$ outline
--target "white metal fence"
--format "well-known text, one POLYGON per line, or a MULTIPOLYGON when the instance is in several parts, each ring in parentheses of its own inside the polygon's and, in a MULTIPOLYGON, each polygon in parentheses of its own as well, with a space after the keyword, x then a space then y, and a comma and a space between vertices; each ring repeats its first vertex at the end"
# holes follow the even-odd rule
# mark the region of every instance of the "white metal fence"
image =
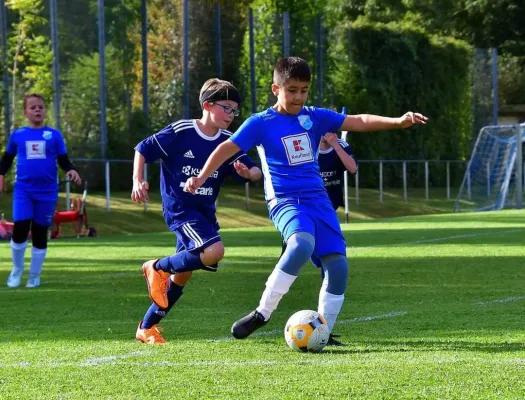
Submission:
MULTIPOLYGON (((440 192, 440 198, 450 200, 456 196, 456 189, 460 186, 468 161, 456 160, 446 160, 442 161, 428 160, 359 160, 359 171, 354 175, 346 176, 345 195, 348 202, 349 198, 349 188, 353 188, 353 197, 356 204, 360 202, 360 188, 377 189, 379 202, 386 202, 385 192, 390 189, 401 190, 404 201, 409 201, 411 189, 424 189, 424 197, 427 201, 432 198, 432 188, 440 188, 445 190, 445 196, 440 192)), ((83 178, 89 181, 90 187, 105 191, 106 199, 106 209, 109 213, 111 207, 111 193, 117 191, 131 191, 132 185, 132 172, 133 164, 132 160, 73 159, 83 178)), ((155 188, 160 176, 160 163, 145 165, 144 175, 146 180, 151 181, 151 188, 155 188)), ((255 183, 247 184, 245 188, 246 206, 249 207, 250 192, 262 191, 262 181, 255 183)))

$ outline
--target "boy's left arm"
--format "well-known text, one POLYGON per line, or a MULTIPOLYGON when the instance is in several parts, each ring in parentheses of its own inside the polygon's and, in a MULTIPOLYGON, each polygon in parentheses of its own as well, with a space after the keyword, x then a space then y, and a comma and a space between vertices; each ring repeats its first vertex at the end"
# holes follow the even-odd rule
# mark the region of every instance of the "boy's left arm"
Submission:
POLYGON ((407 128, 416 125, 425 125, 428 118, 420 113, 408 112, 398 118, 392 118, 369 114, 349 115, 346 116, 340 128, 343 131, 357 131, 361 132, 370 131, 376 131, 407 128))
POLYGON ((71 162, 68 156, 67 151, 64 140, 61 134, 58 132, 57 143, 57 161, 59 166, 65 173, 67 177, 69 177, 72 182, 76 184, 80 184, 81 180, 80 176, 75 166, 71 162))
POLYGON ((351 154, 350 147, 348 144, 346 148, 342 147, 337 136, 333 133, 328 132, 324 136, 324 137, 328 143, 334 150, 343 164, 346 169, 352 174, 356 173, 358 169, 357 163, 351 154))

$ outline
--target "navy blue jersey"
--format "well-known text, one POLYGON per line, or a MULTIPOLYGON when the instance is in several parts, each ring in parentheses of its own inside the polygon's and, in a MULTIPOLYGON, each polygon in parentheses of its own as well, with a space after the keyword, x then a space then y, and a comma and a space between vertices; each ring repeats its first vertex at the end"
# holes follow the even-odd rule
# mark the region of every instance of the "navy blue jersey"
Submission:
POLYGON ((7 153, 13 154, 17 156, 16 171, 16 181, 15 185, 20 188, 50 190, 58 190, 58 179, 57 156, 66 154, 66 148, 62 135, 58 130, 45 126, 41 128, 32 128, 27 126, 16 130, 10 135, 6 149, 7 153))
POLYGON ((253 161, 243 152, 239 152, 218 168, 194 194, 188 193, 183 190, 186 181, 189 177, 198 176, 211 153, 223 142, 229 139, 232 134, 225 130, 219 130, 215 136, 210 137, 201 132, 195 120, 180 120, 169 125, 157 133, 141 141, 135 148, 145 159, 148 164, 161 159, 161 175, 160 186, 163 208, 163 213, 167 223, 172 231, 188 221, 185 211, 192 210, 198 210, 211 221, 215 219, 215 202, 218 196, 221 185, 228 174, 239 177, 233 165, 237 159, 251 169, 254 165, 253 161))
POLYGON ((327 132, 333 132, 339 130, 346 116, 327 109, 312 107, 304 107, 298 115, 283 115, 271 108, 253 115, 245 121, 232 137, 232 141, 245 151, 252 147, 257 146, 264 176, 265 195, 267 201, 277 198, 298 197, 326 196, 317 161, 319 145, 322 136, 327 132))
MULTIPOLYGON (((333 148, 330 147, 326 150, 319 150, 318 161, 325 188, 332 203, 334 209, 344 205, 343 190, 344 176, 345 166, 333 148)), ((340 145, 348 155, 353 156, 351 146, 343 140, 337 139, 340 145)))

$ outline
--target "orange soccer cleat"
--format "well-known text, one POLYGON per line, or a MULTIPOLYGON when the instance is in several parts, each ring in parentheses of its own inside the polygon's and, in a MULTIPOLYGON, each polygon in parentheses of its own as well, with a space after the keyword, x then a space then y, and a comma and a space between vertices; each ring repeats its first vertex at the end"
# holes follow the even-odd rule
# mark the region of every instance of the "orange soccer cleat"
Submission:
POLYGON ((138 327, 136 334, 136 339, 141 342, 152 345, 159 344, 166 344, 165 340, 161 334, 162 329, 157 324, 148 329, 141 329, 142 321, 140 321, 138 327))
POLYGON ((147 283, 149 295, 152 301, 160 307, 166 309, 168 306, 167 289, 169 284, 168 280, 170 273, 155 269, 155 264, 159 261, 156 259, 145 262, 142 267, 143 274, 145 279, 147 283))

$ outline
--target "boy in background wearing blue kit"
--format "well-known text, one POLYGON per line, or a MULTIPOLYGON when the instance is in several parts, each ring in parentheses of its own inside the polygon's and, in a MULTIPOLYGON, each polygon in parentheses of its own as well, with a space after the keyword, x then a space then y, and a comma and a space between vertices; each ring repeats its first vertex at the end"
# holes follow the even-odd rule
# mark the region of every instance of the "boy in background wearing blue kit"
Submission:
POLYGON ((45 125, 45 105, 44 98, 38 94, 30 94, 24 98, 23 107, 29 125, 11 132, 6 149, 0 162, 0 191, 5 189, 5 175, 10 168, 16 155, 17 159, 13 199, 13 216, 14 226, 11 244, 13 267, 7 281, 7 286, 13 288, 20 286, 24 268, 24 259, 28 236, 31 230, 32 248, 31 263, 26 287, 33 288, 40 286, 40 278, 43 265, 47 252, 47 232, 53 221, 53 217, 57 202, 59 189, 57 172, 57 160, 59 166, 74 183, 80 184, 81 180, 79 175, 75 168, 69 160, 63 138, 59 131, 45 125))

